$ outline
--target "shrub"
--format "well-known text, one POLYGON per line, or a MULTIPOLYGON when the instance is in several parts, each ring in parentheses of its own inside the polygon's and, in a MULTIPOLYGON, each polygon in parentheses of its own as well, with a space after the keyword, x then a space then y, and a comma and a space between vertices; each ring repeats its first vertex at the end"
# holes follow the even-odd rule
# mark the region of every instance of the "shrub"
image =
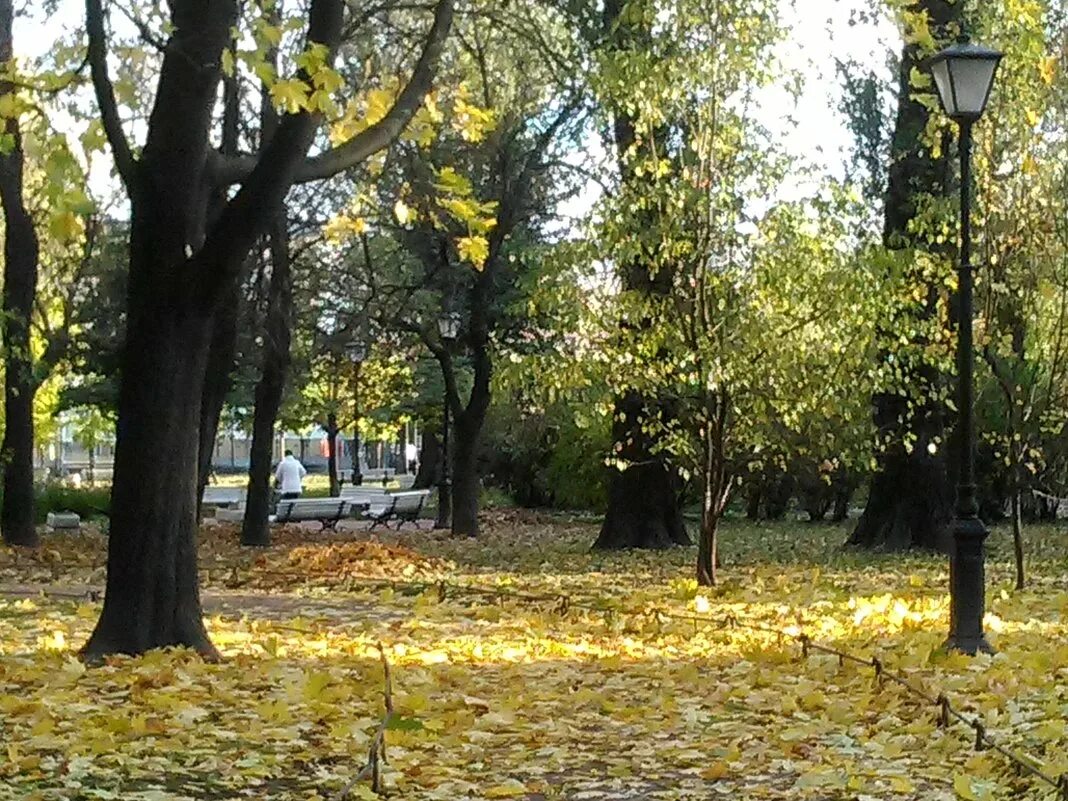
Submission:
POLYGON ((36 516, 39 523, 44 523, 49 512, 72 512, 78 514, 83 520, 107 518, 110 510, 110 487, 74 487, 52 482, 36 487, 36 516))

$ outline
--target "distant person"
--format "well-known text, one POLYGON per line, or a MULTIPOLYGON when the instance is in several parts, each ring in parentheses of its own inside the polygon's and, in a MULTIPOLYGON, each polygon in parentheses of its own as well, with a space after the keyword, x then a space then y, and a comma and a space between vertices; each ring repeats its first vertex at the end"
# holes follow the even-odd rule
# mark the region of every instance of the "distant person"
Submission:
POLYGON ((292 451, 287 450, 283 459, 279 464, 275 474, 276 484, 282 500, 294 500, 300 497, 302 493, 302 480, 307 474, 305 467, 295 458, 292 451))
POLYGON ((418 452, 417 446, 412 442, 408 442, 405 447, 405 455, 407 467, 407 472, 415 472, 417 464, 418 452))

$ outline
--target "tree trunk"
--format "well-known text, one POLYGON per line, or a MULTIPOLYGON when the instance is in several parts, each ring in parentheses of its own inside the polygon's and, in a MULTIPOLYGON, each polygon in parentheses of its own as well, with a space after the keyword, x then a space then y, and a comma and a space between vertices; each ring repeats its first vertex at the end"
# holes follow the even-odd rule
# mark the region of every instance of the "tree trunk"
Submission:
POLYGON ((718 556, 718 533, 719 517, 702 512, 701 531, 698 547, 697 568, 697 582, 699 586, 715 586, 717 582, 718 556))
MULTIPOLYGON (((239 302, 239 295, 236 285, 215 317, 212 326, 212 335, 205 377, 199 428, 198 505, 198 519, 200 502, 211 475, 213 457, 224 405, 232 385, 232 374, 237 348, 237 325, 239 302)), ((231 434, 231 462, 234 462, 233 452, 234 444, 231 434)))
POLYGON ((706 414, 702 434, 704 445, 702 480, 702 501, 701 532, 698 544, 697 581, 699 586, 714 586, 717 582, 717 571, 719 567, 718 540, 718 528, 729 499, 729 484, 724 437, 728 420, 729 404, 725 395, 710 394, 705 399, 706 414))
POLYGON ((751 480, 746 501, 746 518, 750 521, 758 521, 760 518, 760 510, 763 497, 763 476, 754 475, 751 480))
POLYGON ((613 437, 622 447, 618 455, 628 464, 625 470, 612 470, 609 477, 608 509, 593 549, 608 550, 639 548, 662 548, 692 544, 682 517, 676 476, 661 458, 652 454, 652 443, 643 430, 641 421, 646 407, 642 398, 632 391, 617 401, 613 437))
POLYGON ((1015 589, 1020 590, 1025 589, 1025 576, 1024 553, 1022 530, 1022 522, 1020 492, 1018 488, 1013 491, 1011 499, 1012 511, 1012 519, 1013 541, 1016 577, 1015 589))
POLYGON ((765 491, 765 510, 767 519, 778 521, 784 519, 789 508, 790 501, 793 496, 796 485, 796 480, 792 473, 777 471, 768 481, 765 491))
MULTIPOLYGON (((33 478, 33 407, 36 385, 30 338, 30 323, 36 291, 39 251, 39 243, 32 219, 25 206, 23 191, 24 159, 18 117, 8 117, 4 122, 3 132, 9 139, 9 149, 0 154, 0 198, 4 213, 4 268, 2 309, 0 319, 0 345, 5 367, 4 390, 4 431, 0 454, 3 476, 3 498, 0 510, 0 529, 6 544, 30 547, 37 546, 33 478)), ((10 67, 13 53, 12 31, 13 9, 11 0, 0 0, 0 62, 10 67)), ((14 86, 0 82, 0 97, 13 94, 14 86)))
MULTIPOLYGON (((657 548, 691 544, 679 504, 679 480, 677 474, 656 451, 654 437, 642 429, 646 419, 670 420, 673 415, 670 406, 655 397, 642 398, 635 391, 626 391, 616 399, 612 441, 623 448, 617 455, 626 463, 622 470, 611 470, 608 474, 608 508, 594 549, 657 548)), ((623 0, 606 0, 602 12, 608 51, 618 53, 650 52, 651 36, 640 14, 636 18, 625 12, 632 7, 623 0)), ((666 297, 672 292, 673 275, 669 269, 662 269, 651 275, 648 262, 639 256, 621 267, 624 290, 640 293, 647 298, 666 297)), ((626 155, 637 145, 634 121, 630 109, 614 107, 612 131, 617 160, 623 182, 639 185, 648 178, 634 173, 626 155)))
POLYGON ((106 595, 102 614, 83 652, 91 660, 110 653, 136 654, 158 647, 188 646, 209 657, 218 656, 203 626, 199 592, 196 553, 198 458, 198 430, 205 368, 211 331, 209 316, 177 310, 167 297, 150 292, 131 296, 127 346, 123 361, 109 539, 106 595))
POLYGON ((441 444, 436 434, 423 428, 419 465, 413 485, 413 489, 430 489, 436 486, 440 481, 441 459, 441 444))
POLYGON ((477 461, 479 440, 484 419, 468 419, 469 415, 464 415, 455 422, 452 452, 452 533, 456 535, 474 537, 479 533, 478 515, 480 496, 480 480, 477 461))
POLYGON ((834 495, 834 503, 832 517, 833 522, 840 523, 847 519, 849 511, 849 505, 855 490, 855 484, 850 476, 847 474, 835 478, 834 495))
MULTIPOLYGON (((937 400, 919 404, 910 421, 906 397, 886 391, 873 397, 874 420, 882 445, 865 510, 848 544, 893 550, 916 547, 946 549, 946 526, 952 515, 952 494, 946 468, 945 411, 937 400), (905 447, 906 437, 915 436, 915 442, 905 447)), ((913 72, 923 72, 923 62, 929 55, 918 41, 909 41, 903 49, 898 74, 898 105, 885 207, 884 243, 887 248, 913 247, 928 250, 944 250, 946 246, 927 242, 910 230, 912 221, 926 208, 926 198, 948 196, 951 171, 946 140, 940 158, 934 158, 924 140, 930 112, 919 100, 912 85, 913 72)), ((947 0, 913 0, 907 10, 927 16, 931 30, 939 36, 949 35, 950 27, 962 22, 964 4, 947 0)), ((927 286, 927 300, 915 308, 902 309, 885 334, 891 340, 914 328, 910 315, 928 321, 935 312, 937 287, 927 286)), ((943 377, 932 367, 919 367, 903 378, 912 385, 914 397, 937 398, 943 377)), ((928 280, 917 272, 912 279, 918 283, 928 280)))
POLYGON ((271 502, 270 482, 275 423, 283 400, 290 362, 292 305, 292 278, 289 254, 288 223, 284 208, 277 212, 270 233, 271 259, 272 266, 265 326, 265 337, 261 378, 256 385, 252 443, 250 457, 248 493, 241 537, 242 544, 264 546, 270 545, 269 517, 271 502))
MULTIPOLYGON (((914 416, 912 430, 917 438, 910 454, 900 442, 891 443, 881 456, 879 469, 873 477, 870 494, 863 513, 849 541, 851 545, 888 550, 918 549, 948 550, 947 526, 952 517, 949 483, 945 460, 945 443, 936 443, 936 438, 945 439, 940 410, 930 403, 914 416), (928 447, 929 443, 937 448, 933 454, 928 447)), ((898 428, 898 414, 906 414, 904 408, 885 395, 877 399, 877 424, 882 423, 882 430, 898 428)))
POLYGON ((328 469, 329 491, 331 497, 338 497, 340 493, 340 482, 338 476, 338 466, 337 443, 339 431, 336 413, 330 412, 327 419, 326 428, 328 440, 328 469))

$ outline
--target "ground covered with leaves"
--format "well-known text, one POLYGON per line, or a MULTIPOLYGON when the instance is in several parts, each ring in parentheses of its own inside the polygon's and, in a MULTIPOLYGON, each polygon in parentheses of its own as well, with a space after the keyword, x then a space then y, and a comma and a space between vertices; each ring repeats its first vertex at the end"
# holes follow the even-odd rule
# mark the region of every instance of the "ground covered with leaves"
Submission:
POLYGON ((999 653, 971 659, 939 652, 947 626, 945 559, 842 553, 843 528, 797 524, 726 527, 722 586, 701 592, 690 579, 694 552, 590 554, 591 524, 515 513, 495 515, 478 541, 456 541, 432 532, 322 534, 290 527, 266 550, 240 549, 232 528, 205 529, 200 550, 209 629, 226 660, 210 665, 185 652, 157 653, 87 669, 75 657, 99 613, 105 540, 98 535, 49 536, 39 552, 0 554, 0 799, 328 799, 377 797, 361 772, 385 712, 381 647, 391 670, 393 714, 386 732, 385 794, 407 799, 682 799, 695 798, 928 799, 1049 798, 1052 789, 1013 771, 1002 754, 974 750, 974 734, 961 724, 940 728, 937 711, 865 666, 814 652, 803 658, 797 635, 879 661, 935 697, 942 692, 1000 742, 1055 776, 1068 770, 1068 532, 1047 528, 1029 532, 1032 583, 1013 593, 1006 534, 992 536, 988 627, 999 653))

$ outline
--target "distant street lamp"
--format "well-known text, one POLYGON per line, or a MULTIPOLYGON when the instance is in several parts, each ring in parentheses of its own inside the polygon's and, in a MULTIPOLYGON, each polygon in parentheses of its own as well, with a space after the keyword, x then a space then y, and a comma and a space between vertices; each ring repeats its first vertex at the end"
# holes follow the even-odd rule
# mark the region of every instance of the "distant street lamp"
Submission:
MULTIPOLYGON (((451 527, 451 488, 449 470, 449 437, 450 413, 448 388, 446 385, 443 392, 442 460, 441 475, 439 484, 438 515, 434 528, 443 529, 451 527)), ((455 313, 443 313, 438 321, 439 331, 444 347, 448 350, 459 335, 460 317, 455 313)))
POLYGON ((929 63, 944 111, 960 126, 961 232, 959 270, 958 372, 959 442, 959 472, 950 567, 951 619, 947 648, 971 654, 992 651, 983 630, 985 584, 984 543, 989 533, 979 517, 974 458, 976 435, 974 417, 973 275, 971 261, 971 171, 972 127, 984 113, 1002 54, 992 49, 971 44, 967 36, 961 36, 956 43, 935 55, 929 63))
POLYGON ((367 356, 367 345, 363 342, 356 339, 347 344, 346 349, 349 358, 353 365, 354 381, 354 431, 351 460, 352 464, 352 486, 358 486, 362 484, 362 474, 360 470, 360 436, 359 427, 361 416, 360 391, 360 383, 362 364, 367 356))

